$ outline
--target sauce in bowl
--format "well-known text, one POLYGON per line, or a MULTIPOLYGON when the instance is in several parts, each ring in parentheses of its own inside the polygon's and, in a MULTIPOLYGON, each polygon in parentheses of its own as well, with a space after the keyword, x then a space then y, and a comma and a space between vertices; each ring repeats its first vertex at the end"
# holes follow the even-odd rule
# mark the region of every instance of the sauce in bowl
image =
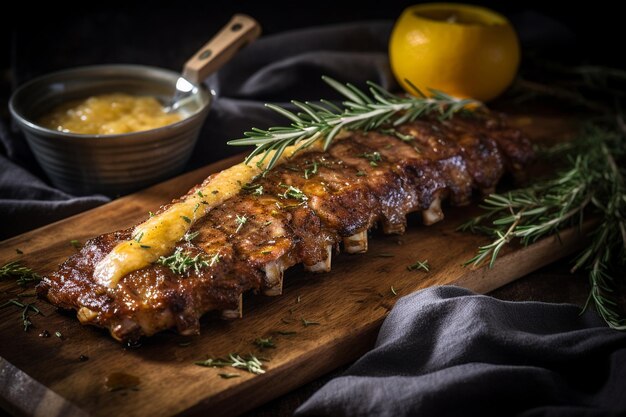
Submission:
POLYGON ((148 130, 164 126, 180 121, 184 117, 179 113, 166 113, 162 105, 155 97, 147 96, 134 96, 123 93, 113 93, 93 96, 80 100, 61 104, 37 121, 40 125, 49 129, 70 133, 110 135, 135 132, 148 130))

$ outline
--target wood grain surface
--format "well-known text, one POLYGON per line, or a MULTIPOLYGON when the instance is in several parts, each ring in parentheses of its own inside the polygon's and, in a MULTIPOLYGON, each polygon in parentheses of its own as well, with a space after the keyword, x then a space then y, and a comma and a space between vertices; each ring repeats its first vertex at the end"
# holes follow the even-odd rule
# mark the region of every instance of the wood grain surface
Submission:
MULTIPOLYGON (((35 301, 44 315, 30 314, 31 328, 24 332, 20 308, 8 305, 0 309, 0 405, 16 414, 44 416, 84 415, 107 416, 238 415, 357 358, 371 347, 383 319, 399 297, 432 285, 455 284, 483 293, 494 289, 577 250, 582 244, 578 231, 561 233, 561 241, 549 238, 525 248, 515 246, 504 250, 494 268, 467 269, 461 264, 471 257, 478 246, 486 242, 485 238, 455 231, 457 226, 478 211, 476 206, 444 209, 447 219, 430 227, 422 227, 419 214, 409 216, 408 232, 402 236, 385 236, 375 231, 371 233, 369 253, 356 255, 341 254, 333 258, 332 273, 314 276, 297 266, 286 272, 283 296, 276 297, 248 294, 244 296, 243 320, 224 321, 209 313, 202 321, 201 336, 185 338, 168 331, 145 340, 140 347, 126 347, 116 342, 103 330, 81 326, 73 313, 59 311, 43 300, 35 301), (193 361, 226 356, 232 352, 266 358, 264 375, 254 375, 241 370, 199 367, 193 361), (140 378, 137 389, 108 390, 104 380, 117 371, 140 378), (272 337, 277 348, 262 350, 252 343, 259 337, 272 337), (415 260, 428 260, 431 272, 406 270, 415 260), (218 375, 224 372, 236 372, 240 377, 225 380, 218 375), (320 324, 304 326, 303 319, 320 324), (51 337, 39 337, 45 329, 51 337)), ((17 260, 43 274, 48 273, 76 250, 69 242, 74 239, 82 242, 98 234, 130 226, 144 219, 147 212, 177 197, 208 175, 241 161, 238 155, 102 206, 0 243, 0 263, 17 260)), ((514 121, 538 139, 563 137, 563 120, 523 116, 514 121)), ((0 283, 0 304, 22 293, 32 293, 32 288, 22 289, 10 281, 0 283)), ((34 298, 24 297, 21 301, 34 302, 34 298)))

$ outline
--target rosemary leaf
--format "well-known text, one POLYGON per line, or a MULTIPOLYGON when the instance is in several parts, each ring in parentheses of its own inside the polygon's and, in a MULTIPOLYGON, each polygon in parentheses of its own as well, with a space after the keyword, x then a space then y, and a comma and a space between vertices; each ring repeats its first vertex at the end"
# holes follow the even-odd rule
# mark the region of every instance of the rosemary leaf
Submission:
POLYGON ((254 340, 254 344, 258 347, 262 349, 267 348, 276 348, 276 346, 274 342, 271 337, 267 338, 258 338, 254 340))
POLYGON ((421 261, 417 260, 414 264, 407 266, 407 270, 411 271, 418 270, 422 270, 426 272, 430 272, 430 265, 429 265, 427 260, 421 261))
POLYGON ((302 317, 301 321, 304 327, 307 327, 313 325, 320 325, 320 323, 318 322, 310 321, 303 318, 302 317))
POLYGON ((0 279, 12 278, 16 278, 16 284, 20 286, 25 286, 32 282, 36 283, 41 280, 41 276, 35 272, 33 270, 22 265, 19 262, 15 261, 6 264, 0 268, 0 279))
POLYGON ((218 374, 221 378, 226 379, 228 379, 240 377, 240 375, 236 373, 220 373, 218 374))

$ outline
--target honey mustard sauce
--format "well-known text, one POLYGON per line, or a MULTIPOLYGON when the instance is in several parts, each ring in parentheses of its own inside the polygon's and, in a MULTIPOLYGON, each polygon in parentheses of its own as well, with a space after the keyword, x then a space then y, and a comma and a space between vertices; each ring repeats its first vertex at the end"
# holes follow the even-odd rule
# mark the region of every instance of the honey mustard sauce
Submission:
POLYGON ((168 125, 179 121, 184 117, 179 113, 166 113, 163 106, 154 96, 135 96, 123 93, 112 93, 93 96, 81 100, 64 103, 56 107, 50 112, 39 119, 38 123, 42 126, 50 129, 68 133, 107 135, 129 133, 148 130, 168 125))

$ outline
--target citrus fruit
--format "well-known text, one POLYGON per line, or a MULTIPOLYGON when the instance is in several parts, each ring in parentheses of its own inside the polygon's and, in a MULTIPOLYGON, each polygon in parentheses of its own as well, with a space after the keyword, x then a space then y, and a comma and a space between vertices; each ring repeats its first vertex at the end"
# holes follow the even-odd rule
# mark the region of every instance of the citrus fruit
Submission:
POLYGON ((516 75, 520 58, 519 42, 515 31, 508 20, 500 14, 483 7, 451 3, 430 3, 411 6, 405 9, 394 25, 389 43, 389 58, 394 75, 405 90, 412 94, 417 94, 405 79, 427 93, 430 87, 458 97, 469 97, 484 101, 495 98, 509 86, 516 75))

